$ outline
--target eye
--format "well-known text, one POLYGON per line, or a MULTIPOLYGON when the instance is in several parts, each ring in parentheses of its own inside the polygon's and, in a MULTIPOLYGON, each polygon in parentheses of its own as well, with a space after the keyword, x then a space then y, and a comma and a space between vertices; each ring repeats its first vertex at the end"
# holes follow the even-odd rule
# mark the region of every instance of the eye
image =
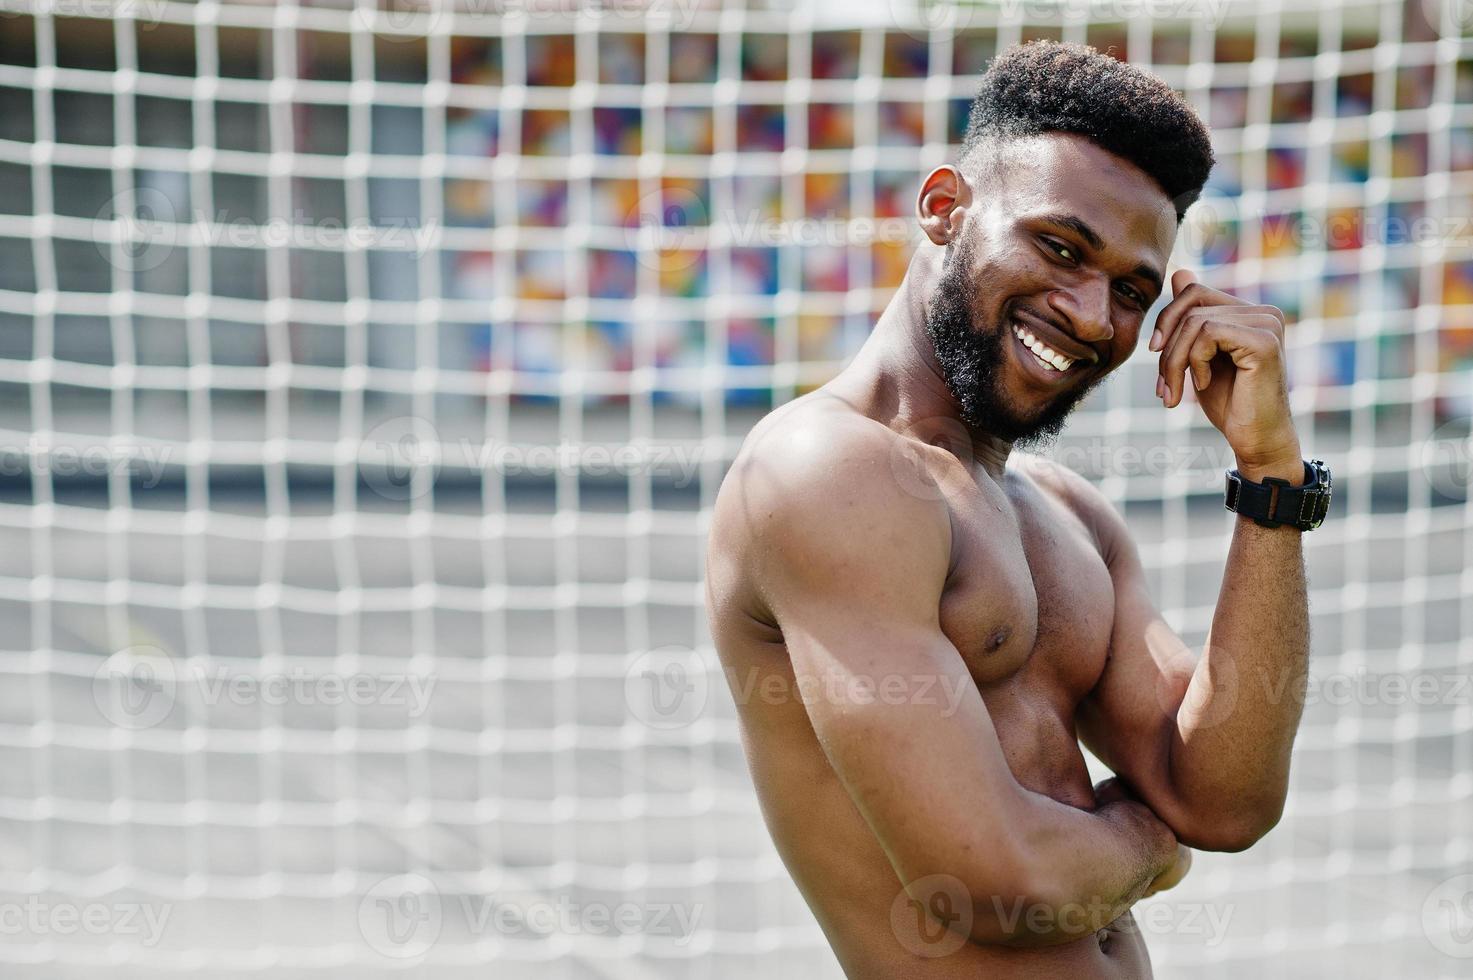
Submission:
POLYGON ((1050 250, 1060 257, 1068 261, 1073 262, 1077 260, 1072 248, 1066 244, 1055 239, 1044 237, 1042 240, 1050 250))
POLYGON ((1118 288, 1126 295, 1127 299, 1143 308, 1147 306, 1144 296, 1132 286, 1125 283, 1121 283, 1118 288))

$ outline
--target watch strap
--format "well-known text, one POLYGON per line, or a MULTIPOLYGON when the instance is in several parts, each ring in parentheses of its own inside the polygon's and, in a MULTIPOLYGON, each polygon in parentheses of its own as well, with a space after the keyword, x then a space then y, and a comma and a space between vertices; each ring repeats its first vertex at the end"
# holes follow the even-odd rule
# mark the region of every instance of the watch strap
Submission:
POLYGON ((1305 471, 1304 484, 1292 487, 1286 479, 1270 477, 1259 483, 1247 480, 1236 469, 1227 471, 1225 504, 1227 508, 1265 527, 1289 525, 1306 531, 1320 526, 1326 515, 1330 498, 1329 475, 1320 460, 1311 460, 1304 463, 1305 471))

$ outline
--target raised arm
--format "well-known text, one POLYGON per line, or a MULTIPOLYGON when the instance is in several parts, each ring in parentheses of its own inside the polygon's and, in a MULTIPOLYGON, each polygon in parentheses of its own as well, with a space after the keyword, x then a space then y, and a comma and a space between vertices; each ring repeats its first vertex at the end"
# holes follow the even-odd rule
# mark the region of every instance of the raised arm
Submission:
MULTIPOLYGON (((800 688, 823 693, 805 700, 815 733, 835 771, 868 822, 908 891, 929 875, 948 875, 965 886, 975 911, 969 938, 979 943, 1050 946, 1088 935, 1125 912, 1176 859, 1176 839, 1140 802, 1120 798, 1090 813, 1023 789, 1010 770, 981 696, 937 618, 951 549, 948 507, 938 494, 914 492, 930 478, 895 447, 896 435, 867 420, 842 423, 840 432, 789 432, 768 437, 763 466, 736 464, 718 503, 718 520, 742 520, 765 601, 778 621, 800 688), (922 694, 944 684, 963 693, 956 706, 922 694), (1016 914, 1018 908, 1048 910, 1030 923, 1016 914), (894 696, 899 683, 915 697, 894 696), (1036 931, 1039 920, 1051 923, 1050 931, 1036 931)), ((931 895, 911 893, 928 910, 931 895)))
MULTIPOLYGON (((1111 656, 1101 681, 1081 710, 1079 730, 1086 744, 1129 783, 1188 845, 1213 850, 1243 850, 1277 824, 1286 800, 1292 746, 1302 711, 1309 656, 1307 593, 1300 531, 1288 527, 1264 528, 1241 516, 1236 519, 1227 563, 1207 642, 1198 658, 1163 621, 1148 595, 1137 551, 1119 516, 1100 496, 1084 507, 1092 512, 1117 596, 1111 656)), ((1254 306, 1200 284, 1184 269, 1172 278, 1176 296, 1162 315, 1151 348, 1161 353, 1161 397, 1168 408, 1182 404, 1185 385, 1192 382, 1203 413, 1226 436, 1244 477, 1257 482, 1271 476, 1302 484, 1304 471, 1288 401, 1283 361, 1283 316, 1274 307, 1254 306)))
POLYGON ((1261 528, 1246 518, 1238 518, 1211 631, 1200 657, 1163 620, 1149 594, 1138 553, 1119 515, 1101 497, 1096 524, 1117 595, 1110 659, 1100 682, 1081 707, 1078 727, 1082 741, 1153 809, 1189 847, 1234 852, 1252 845, 1277 823, 1285 802, 1292 744, 1302 709, 1308 649, 1304 575, 1297 530, 1261 528))

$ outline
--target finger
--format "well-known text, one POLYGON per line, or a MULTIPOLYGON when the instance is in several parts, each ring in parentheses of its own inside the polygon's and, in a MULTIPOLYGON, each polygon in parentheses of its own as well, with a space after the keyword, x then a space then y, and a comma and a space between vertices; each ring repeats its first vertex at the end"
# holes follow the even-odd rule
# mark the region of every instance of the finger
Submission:
MULTIPOLYGON (((1233 320, 1208 319, 1186 351, 1186 370, 1190 371, 1195 389, 1200 391, 1212 382, 1212 360, 1220 353, 1228 354, 1237 368, 1249 366, 1256 360, 1262 362, 1278 342, 1268 322, 1273 318, 1259 315, 1253 319, 1233 320)), ((1168 406, 1179 403, 1184 393, 1185 372, 1181 376, 1182 389, 1168 406)))
POLYGON ((1149 346, 1151 350, 1161 350, 1169 343, 1172 335, 1179 327, 1182 318, 1194 308, 1232 306, 1263 311, 1272 311, 1281 316, 1276 308, 1263 306, 1250 306, 1231 294, 1207 286, 1198 281, 1190 270, 1182 269, 1172 275, 1174 297, 1159 316, 1149 346))
POLYGON ((1210 327, 1202 330, 1190 347, 1187 358, 1188 368, 1193 380, 1194 388, 1199 391, 1210 383, 1212 374, 1210 363, 1220 350, 1219 341, 1210 327))
MULTIPOLYGON (((1216 325, 1215 335, 1221 339, 1232 336, 1239 328, 1262 332, 1277 339, 1282 323, 1273 314, 1253 312, 1261 307, 1219 308, 1197 308, 1186 317, 1183 325, 1178 328, 1168 349, 1162 353, 1160 372, 1166 391, 1164 402, 1167 408, 1179 404, 1184 394, 1187 370, 1192 366, 1192 352, 1206 324, 1216 325)), ((1200 390, 1211 381, 1211 365, 1201 364, 1192 368, 1194 387, 1200 390)), ((1260 344, 1252 344, 1251 348, 1256 354, 1267 350, 1260 344)), ((1242 347, 1244 343, 1234 342, 1231 349, 1242 347)), ((1230 346, 1224 343, 1223 350, 1229 350, 1230 346)))
POLYGON ((1182 267, 1172 274, 1170 281, 1173 298, 1158 317, 1156 325, 1148 345, 1148 350, 1155 351, 1162 349, 1169 338, 1169 327, 1174 327, 1176 317, 1168 315, 1178 312, 1178 303, 1189 286, 1198 282, 1194 272, 1182 267))
POLYGON ((1110 777, 1097 784, 1094 788, 1098 807, 1111 803, 1126 799, 1127 795, 1120 780, 1115 777, 1110 777))
POLYGON ((1163 405, 1171 408, 1180 401, 1184 383, 1183 374, 1186 368, 1188 352, 1208 320, 1208 314, 1201 310, 1194 310, 1184 317, 1172 334, 1160 356, 1158 371, 1161 381, 1163 405))

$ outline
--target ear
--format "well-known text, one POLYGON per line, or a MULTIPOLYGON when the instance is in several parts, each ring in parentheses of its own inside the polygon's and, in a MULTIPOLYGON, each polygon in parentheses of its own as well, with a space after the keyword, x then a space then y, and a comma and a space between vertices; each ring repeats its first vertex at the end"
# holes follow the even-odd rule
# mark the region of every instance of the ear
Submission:
POLYGON ((961 231, 967 211, 972 202, 971 188, 956 166, 948 164, 932 170, 923 181, 917 200, 917 214, 922 229, 933 244, 944 246, 952 242, 961 231))

